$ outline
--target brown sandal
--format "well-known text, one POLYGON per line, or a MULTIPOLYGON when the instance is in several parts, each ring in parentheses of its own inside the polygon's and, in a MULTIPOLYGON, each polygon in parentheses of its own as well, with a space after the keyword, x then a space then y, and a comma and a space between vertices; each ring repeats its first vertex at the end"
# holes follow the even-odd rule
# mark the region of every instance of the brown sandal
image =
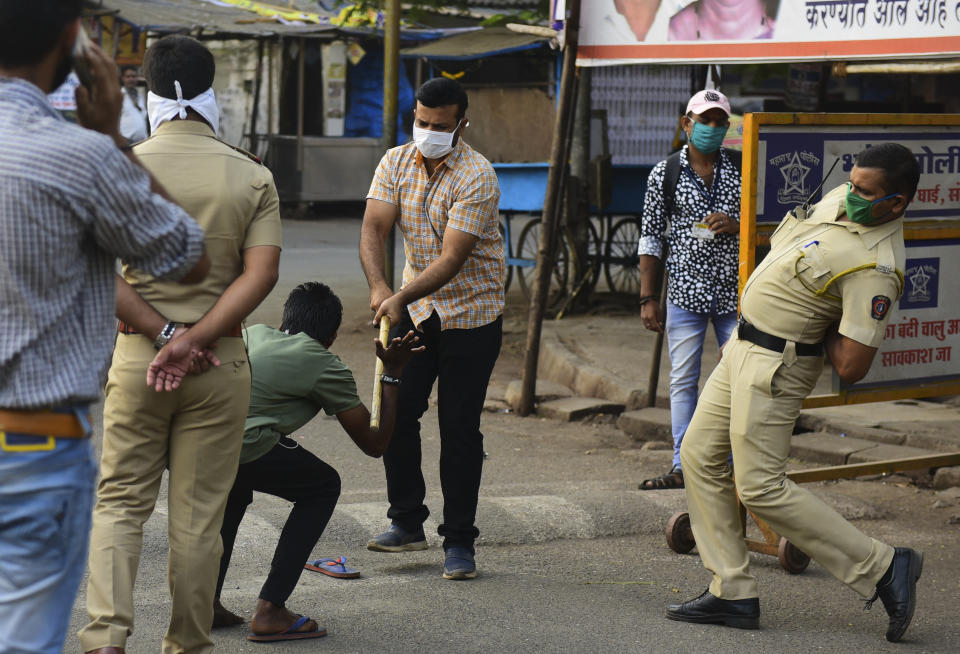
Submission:
POLYGON ((674 467, 667 473, 655 478, 645 480, 640 483, 638 487, 641 490, 656 490, 679 489, 685 488, 683 474, 681 469, 674 467))

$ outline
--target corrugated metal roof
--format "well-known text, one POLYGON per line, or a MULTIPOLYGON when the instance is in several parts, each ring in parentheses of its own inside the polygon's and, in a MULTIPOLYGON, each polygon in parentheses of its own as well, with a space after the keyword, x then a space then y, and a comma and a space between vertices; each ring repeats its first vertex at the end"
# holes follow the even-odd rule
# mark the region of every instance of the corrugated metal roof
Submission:
MULTIPOLYGON (((319 36, 334 32, 336 28, 328 22, 319 24, 284 24, 238 7, 218 5, 204 0, 102 0, 97 3, 90 3, 94 9, 107 10, 147 31, 166 33, 187 31, 195 33, 200 29, 204 35, 270 36, 275 35, 308 36, 319 36)), ((303 0, 294 0, 293 7, 302 11, 320 14, 328 19, 333 16, 314 3, 303 0)), ((277 2, 278 7, 286 4, 277 2)))
POLYGON ((402 49, 400 54, 405 57, 422 57, 430 59, 457 60, 469 60, 514 51, 536 48, 547 42, 549 38, 512 31, 504 27, 494 27, 460 34, 429 42, 425 44, 402 49))
MULTIPOLYGON (((309 37, 332 38, 337 34, 370 37, 382 36, 382 31, 372 27, 336 27, 330 21, 338 16, 339 11, 329 11, 311 0, 294 0, 291 9, 319 16, 321 23, 284 23, 234 5, 233 0, 130 0, 95 0, 88 5, 94 12, 112 13, 146 31, 161 33, 184 32, 197 33, 198 29, 203 36, 234 37, 302 36, 309 37)), ((425 19, 428 24, 410 25, 402 28, 401 37, 406 40, 429 40, 466 30, 480 28, 463 26, 474 24, 474 20, 452 20, 447 16, 435 16, 436 20, 425 19)), ((256 4, 269 5, 281 10, 287 10, 286 0, 275 0, 256 4)))
POLYGON ((467 7, 474 8, 488 8, 516 10, 524 9, 535 10, 538 8, 539 4, 538 0, 464 0, 467 7))

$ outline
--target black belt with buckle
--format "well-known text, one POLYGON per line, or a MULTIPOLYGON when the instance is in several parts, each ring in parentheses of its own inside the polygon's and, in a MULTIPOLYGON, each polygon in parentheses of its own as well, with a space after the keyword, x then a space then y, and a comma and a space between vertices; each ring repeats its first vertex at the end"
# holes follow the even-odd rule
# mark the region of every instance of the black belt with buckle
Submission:
MULTIPOLYGON (((767 333, 760 330, 741 317, 738 324, 738 336, 741 340, 745 340, 770 350, 781 353, 786 349, 787 340, 767 333)), ((811 344, 798 342, 794 345, 797 356, 822 356, 824 351, 822 343, 811 344)))

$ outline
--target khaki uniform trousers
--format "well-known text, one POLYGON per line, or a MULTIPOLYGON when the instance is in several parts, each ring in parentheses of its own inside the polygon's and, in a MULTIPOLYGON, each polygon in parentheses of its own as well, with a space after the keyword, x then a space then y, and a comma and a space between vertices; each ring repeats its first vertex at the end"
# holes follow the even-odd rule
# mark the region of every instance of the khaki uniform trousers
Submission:
POLYGON ((175 392, 157 392, 145 385, 146 368, 156 353, 150 341, 142 335, 119 335, 106 388, 101 471, 91 537, 87 607, 91 621, 79 634, 84 651, 107 646, 124 647, 134 623, 133 590, 143 542, 143 525, 154 509, 164 470, 169 468, 168 519, 168 579, 173 613, 162 645, 163 654, 195 654, 213 651, 211 636, 214 596, 222 547, 219 536, 226 500, 236 475, 250 392, 250 373, 242 338, 221 338, 216 351, 222 365, 199 375, 187 376, 175 392))
POLYGON ((812 390, 824 365, 821 357, 796 356, 794 343, 788 343, 784 354, 738 339, 735 332, 705 387, 683 441, 681 455, 691 525, 701 559, 714 576, 709 591, 719 598, 734 600, 758 597, 757 581, 749 572, 749 561, 737 504, 737 492, 743 505, 860 595, 868 597, 893 560, 893 548, 863 534, 817 497, 788 479, 785 470, 792 433, 803 400, 812 390), (727 456, 732 452, 736 481, 732 478, 727 456))

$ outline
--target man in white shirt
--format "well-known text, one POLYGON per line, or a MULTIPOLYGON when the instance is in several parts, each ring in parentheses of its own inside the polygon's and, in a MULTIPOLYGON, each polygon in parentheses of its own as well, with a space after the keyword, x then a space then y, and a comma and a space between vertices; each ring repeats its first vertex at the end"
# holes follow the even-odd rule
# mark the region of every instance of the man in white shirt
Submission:
POLYGON ((145 102, 137 85, 139 74, 136 66, 126 65, 121 67, 121 79, 123 92, 123 103, 120 124, 121 134, 131 143, 138 142, 147 138, 147 114, 145 102))

